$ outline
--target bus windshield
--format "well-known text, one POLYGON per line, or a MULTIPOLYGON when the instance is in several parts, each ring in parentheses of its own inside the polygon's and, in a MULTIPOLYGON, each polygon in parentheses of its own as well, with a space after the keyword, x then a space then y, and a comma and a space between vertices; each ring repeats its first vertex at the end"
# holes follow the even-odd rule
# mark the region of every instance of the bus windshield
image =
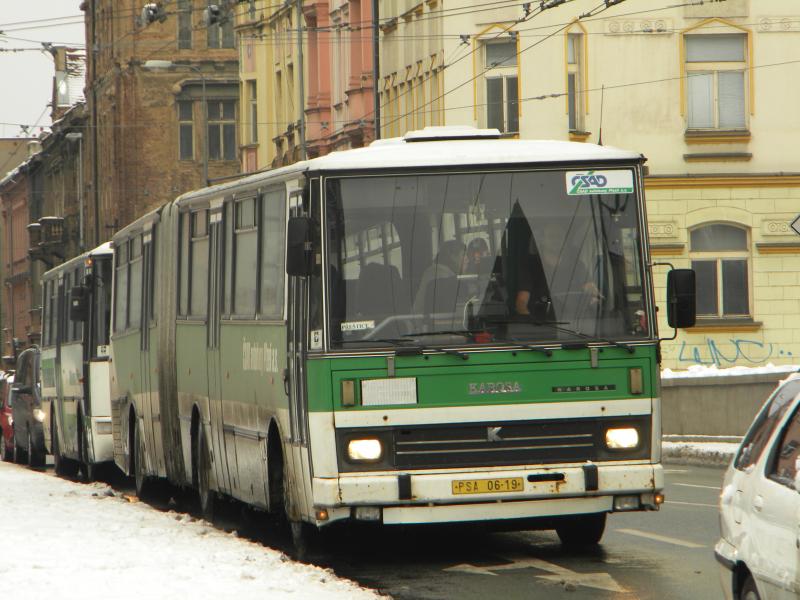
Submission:
POLYGON ((515 343, 538 344, 601 340, 635 340, 649 337, 643 283, 640 220, 632 168, 602 171, 627 184, 595 194, 573 185, 576 171, 552 170, 332 177, 325 179, 328 283, 331 344, 335 348, 515 343))

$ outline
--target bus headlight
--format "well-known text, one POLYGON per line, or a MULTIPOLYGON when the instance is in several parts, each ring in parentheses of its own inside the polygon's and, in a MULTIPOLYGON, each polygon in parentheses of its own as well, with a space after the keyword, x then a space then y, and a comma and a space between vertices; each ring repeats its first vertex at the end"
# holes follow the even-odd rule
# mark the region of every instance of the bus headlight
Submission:
POLYGON ((383 452, 383 448, 380 440, 373 438, 367 438, 365 439, 354 439, 349 441, 347 447, 347 454, 350 461, 366 462, 379 460, 382 456, 383 452))
POLYGON ((41 423, 44 421, 45 417, 45 412, 38 408, 34 409, 33 410, 33 414, 32 412, 34 418, 37 422, 41 423))
POLYGON ((639 438, 638 429, 631 427, 625 428, 613 428, 606 431, 605 439, 607 448, 614 450, 633 449, 639 445, 639 438))

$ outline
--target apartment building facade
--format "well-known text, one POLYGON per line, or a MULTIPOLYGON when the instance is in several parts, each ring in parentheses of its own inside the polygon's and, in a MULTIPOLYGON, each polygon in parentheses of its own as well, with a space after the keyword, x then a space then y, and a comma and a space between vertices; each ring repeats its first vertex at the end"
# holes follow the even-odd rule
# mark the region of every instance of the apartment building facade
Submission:
MULTIPOLYGON (((733 0, 669 6, 654 0, 600 7, 587 0, 577 0, 543 11, 544 4, 482 4, 474 2, 446 10, 431 1, 389 0, 381 3, 382 135, 398 135, 426 124, 467 125, 498 128, 505 136, 583 141, 638 150, 648 157, 647 197, 653 260, 696 269, 698 276, 698 326, 678 332, 677 340, 663 343, 664 366, 683 369, 698 363, 720 367, 795 364, 800 361, 800 239, 788 225, 800 212, 800 169, 793 150, 800 128, 800 118, 790 90, 794 66, 786 51, 800 43, 800 10, 791 0, 733 0)), ((666 267, 655 267, 657 294, 665 317, 664 292, 666 267)), ((659 324, 662 335, 670 335, 665 319, 659 324)))
POLYGON ((237 4, 236 24, 240 53, 240 92, 243 109, 241 128, 243 170, 247 172, 281 166, 336 150, 364 146, 375 138, 372 5, 370 0, 346 0, 301 1, 277 4, 262 0, 251 0, 237 4))
POLYGON ((90 176, 87 182, 87 230, 91 244, 104 242, 119 228, 187 190, 199 188, 211 180, 239 174, 241 161, 238 134, 239 100, 238 57, 232 12, 226 8, 208 19, 209 3, 203 0, 179 0, 159 5, 149 17, 141 11, 145 3, 129 0, 85 0, 81 6, 85 13, 86 46, 96 51, 88 53, 86 97, 90 120, 85 147, 90 176))

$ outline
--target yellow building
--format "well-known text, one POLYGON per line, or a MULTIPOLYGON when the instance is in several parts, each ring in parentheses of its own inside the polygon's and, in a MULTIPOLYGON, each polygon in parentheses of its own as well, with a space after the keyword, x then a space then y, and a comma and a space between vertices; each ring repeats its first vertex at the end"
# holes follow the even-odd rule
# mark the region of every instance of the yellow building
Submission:
MULTIPOLYGON (((668 6, 657 0, 622 2, 608 7, 589 0, 522 4, 466 2, 457 7, 430 1, 388 0, 381 2, 382 133, 388 137, 429 124, 497 127, 507 137, 569 139, 636 149, 649 158, 647 192, 653 260, 696 269, 698 276, 698 327, 679 332, 676 341, 663 343, 664 367, 683 368, 698 363, 721 366, 800 363, 800 239, 788 225, 800 212, 800 165, 795 148, 800 128, 800 114, 797 110, 794 56, 800 48, 800 6, 792 0, 733 0, 668 6)), ((655 266, 657 299, 663 304, 666 267, 655 266)), ((660 325, 661 335, 671 335, 664 318, 660 325)))

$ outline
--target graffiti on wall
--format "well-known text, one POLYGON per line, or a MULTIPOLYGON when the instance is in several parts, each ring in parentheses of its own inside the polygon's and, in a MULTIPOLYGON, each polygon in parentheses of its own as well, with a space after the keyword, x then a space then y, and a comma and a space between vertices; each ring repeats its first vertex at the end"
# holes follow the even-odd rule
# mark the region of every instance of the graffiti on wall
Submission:
POLYGON ((704 343, 688 345, 685 340, 681 343, 678 361, 682 363, 723 366, 754 364, 763 364, 770 360, 789 359, 793 358, 793 352, 778 348, 775 344, 746 338, 731 338, 719 343, 711 338, 705 338, 704 343))

